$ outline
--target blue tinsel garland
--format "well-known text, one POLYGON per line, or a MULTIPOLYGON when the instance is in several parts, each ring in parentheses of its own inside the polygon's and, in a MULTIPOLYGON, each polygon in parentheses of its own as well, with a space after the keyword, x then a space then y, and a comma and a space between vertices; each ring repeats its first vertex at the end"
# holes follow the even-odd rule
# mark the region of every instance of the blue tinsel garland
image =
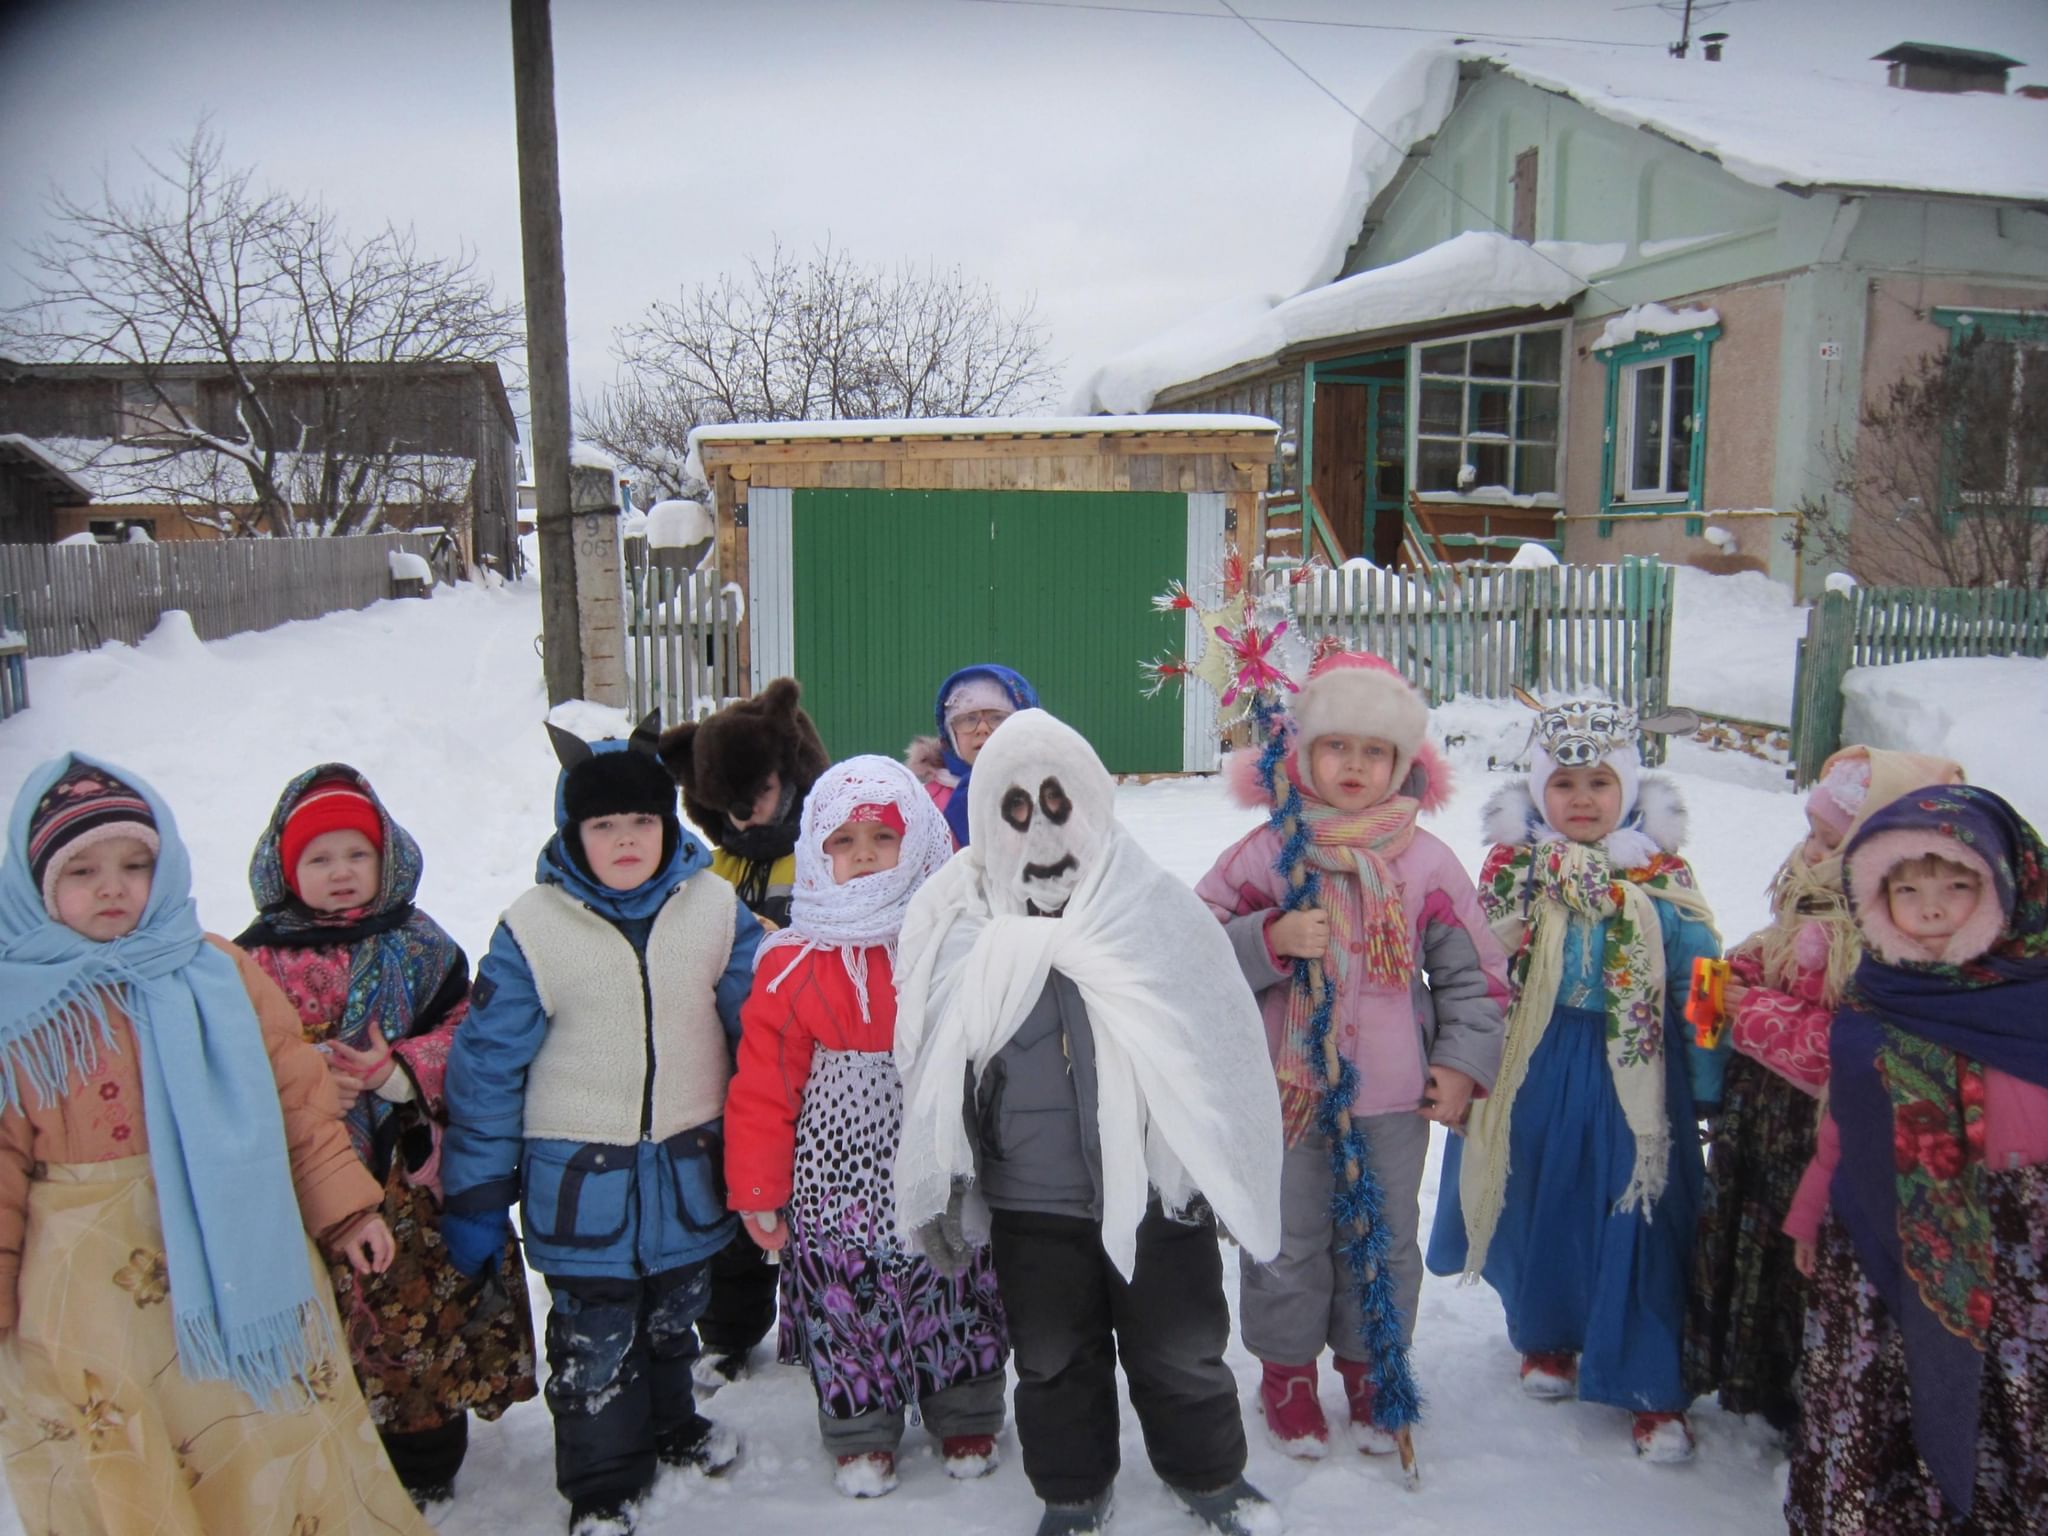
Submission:
MULTIPOLYGON (((1333 1192, 1329 1214, 1344 1238, 1340 1251, 1361 1307, 1360 1338, 1370 1351, 1375 1394, 1373 1417, 1378 1427, 1395 1433, 1419 1423, 1421 1406, 1404 1335, 1404 1321, 1394 1297, 1382 1190, 1372 1169, 1366 1135, 1346 1114, 1358 1088, 1357 1066, 1339 1053, 1336 1079, 1326 1083, 1316 1117, 1316 1129, 1330 1139, 1333 1192)), ((1321 873, 1306 862, 1311 837, 1298 787, 1280 771, 1287 745, 1285 722, 1277 705, 1262 697, 1255 699, 1252 712, 1263 742, 1257 770, 1272 804, 1268 824, 1283 840, 1274 868, 1290 885, 1289 910, 1307 910, 1317 906, 1321 873)), ((1308 1044, 1312 1061, 1323 1062, 1335 1003, 1335 983, 1322 965, 1298 958, 1293 961, 1293 985, 1314 998, 1308 1044)))

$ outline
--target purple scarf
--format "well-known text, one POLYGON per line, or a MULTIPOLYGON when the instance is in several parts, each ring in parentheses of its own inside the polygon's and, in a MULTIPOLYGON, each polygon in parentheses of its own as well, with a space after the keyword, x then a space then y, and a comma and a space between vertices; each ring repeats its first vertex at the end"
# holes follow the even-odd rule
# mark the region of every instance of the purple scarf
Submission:
POLYGON ((1850 1235, 1863 1272, 1900 1328, 1906 1360, 1914 1444, 1952 1508, 1967 1517, 1974 1492, 1983 1352, 1991 1302, 1989 1217, 1981 1189, 1982 1161, 1970 1130, 1981 1115, 1981 1071, 1987 1067, 2048 1087, 2048 853, 2037 834, 2000 797, 1972 786, 1940 786, 1903 797, 1871 818, 1845 852, 1849 866, 1872 837, 1890 830, 1933 831, 1971 850, 1991 871, 1983 901, 1996 901, 2005 919, 2001 935, 1983 955, 1962 963, 1892 964, 1868 954, 1860 964, 1831 1032, 1831 1109, 1841 1136, 1842 1155, 1830 1187, 1831 1205, 1850 1235))

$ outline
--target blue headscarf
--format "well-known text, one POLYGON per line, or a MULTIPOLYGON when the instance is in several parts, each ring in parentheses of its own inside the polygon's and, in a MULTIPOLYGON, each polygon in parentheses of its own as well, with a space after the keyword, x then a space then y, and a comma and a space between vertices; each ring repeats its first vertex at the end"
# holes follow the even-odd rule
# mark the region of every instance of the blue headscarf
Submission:
POLYGON ((977 664, 957 670, 940 686, 935 703, 935 714, 946 767, 958 781, 944 812, 956 845, 965 848, 969 843, 968 812, 968 791, 972 767, 959 757, 947 727, 945 706, 948 696, 962 682, 976 678, 986 678, 998 685, 1008 697, 1015 711, 1038 708, 1039 700, 1034 688, 1022 675, 1009 668, 993 664, 977 664))
POLYGON ((1830 1205, 1848 1232, 1861 1268, 1899 1327, 1905 1355, 1914 1443, 1951 1507, 1967 1517, 1975 1486, 1980 1393, 1994 1257, 1980 1152, 1973 1150, 1968 1128, 1981 1112, 1981 1069, 1991 1068, 2048 1087, 2048 847, 2006 801, 1981 787, 1939 784, 1905 795, 1871 816, 1843 854, 1851 906, 1868 932, 1869 904, 1885 900, 1881 880, 1901 859, 1932 852, 1988 875, 1981 897, 2003 918, 1996 938, 1982 954, 1957 962, 1893 962, 1866 952, 1830 1030, 1830 1106, 1841 1137, 1841 1155, 1830 1186, 1830 1205))
POLYGON ((188 1378, 229 1380, 260 1403, 269 1402, 333 1345, 304 1245, 303 1221, 292 1183, 278 1090, 253 1006, 233 958, 206 941, 192 897, 189 857, 167 805, 148 785, 125 771, 74 752, 32 771, 14 804, 0 876, 0 1107, 19 1107, 24 1079, 44 1107, 60 1100, 114 1043, 107 1010, 114 1003, 128 1013, 137 1045, 150 1157, 163 1231, 180 1368, 188 1378), (130 786, 149 805, 161 844, 145 909, 134 931, 110 942, 95 942, 50 918, 28 865, 30 823, 43 796, 76 762, 130 786))
MULTIPOLYGON (((461 949, 439 924, 413 905, 424 865, 416 840, 390 816, 366 778, 347 764, 325 763, 301 773, 286 786, 250 861, 250 885, 260 916, 235 939, 245 949, 278 950, 344 948, 350 952, 346 1009, 336 1022, 333 1038, 354 1049, 364 1049, 373 1023, 386 1042, 392 1043, 437 1029, 468 995, 468 963, 461 949), (316 912, 299 899, 287 881, 281 851, 285 823, 313 785, 339 781, 361 793, 378 816, 381 829, 380 880, 374 899, 365 910, 337 914, 316 912)), ((344 1116, 353 1147, 380 1182, 385 1179, 402 1122, 397 1106, 375 1093, 362 1093, 344 1116)))

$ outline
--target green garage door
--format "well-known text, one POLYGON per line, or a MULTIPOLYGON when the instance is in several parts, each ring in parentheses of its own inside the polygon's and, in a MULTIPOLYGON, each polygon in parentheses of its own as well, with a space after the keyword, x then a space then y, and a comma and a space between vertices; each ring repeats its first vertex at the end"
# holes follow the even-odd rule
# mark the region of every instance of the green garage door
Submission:
POLYGON ((1030 677, 1046 707, 1084 733, 1113 772, 1174 771, 1183 764, 1183 710, 1171 689, 1150 700, 1142 696, 1139 662, 1182 645, 1183 617, 1153 611, 1152 597, 1187 574, 1188 497, 1173 493, 803 490, 794 493, 791 515, 791 588, 795 673, 804 685, 804 702, 834 759, 865 752, 900 755, 911 735, 933 731, 932 704, 937 685, 954 669, 977 662, 1000 662, 1030 677))

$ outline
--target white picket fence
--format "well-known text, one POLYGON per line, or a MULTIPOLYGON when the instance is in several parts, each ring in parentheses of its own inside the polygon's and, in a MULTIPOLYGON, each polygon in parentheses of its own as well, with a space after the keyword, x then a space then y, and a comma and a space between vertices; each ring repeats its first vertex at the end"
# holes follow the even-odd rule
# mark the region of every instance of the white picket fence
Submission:
POLYGON ((626 656, 634 719, 658 708, 664 724, 703 717, 746 692, 740 645, 745 597, 735 585, 721 585, 714 570, 684 571, 662 560, 633 559, 630 545, 624 572, 626 611, 626 656))

